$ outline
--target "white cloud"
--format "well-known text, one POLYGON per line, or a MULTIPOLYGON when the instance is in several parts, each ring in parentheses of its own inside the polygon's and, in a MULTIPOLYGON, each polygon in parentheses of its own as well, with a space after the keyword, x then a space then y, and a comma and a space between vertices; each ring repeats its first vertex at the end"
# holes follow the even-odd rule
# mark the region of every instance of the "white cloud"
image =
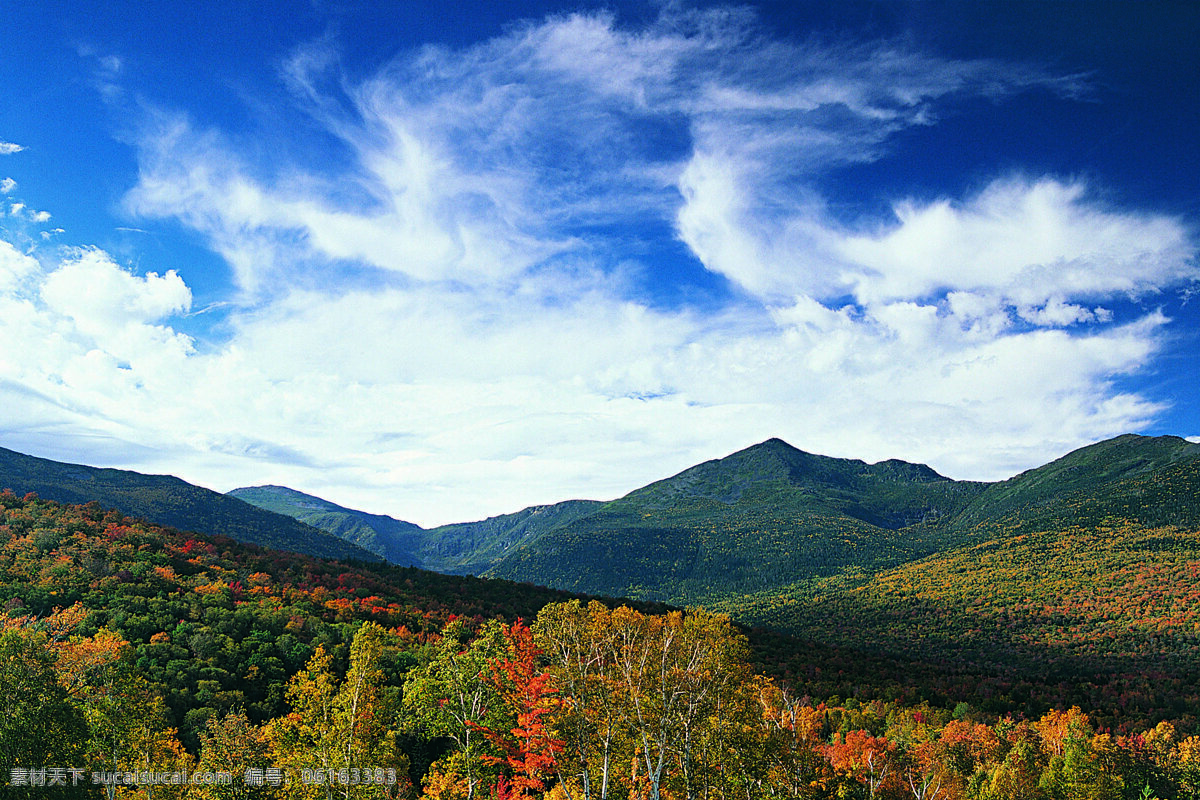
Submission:
MULTIPOLYGON (((357 86, 331 73, 338 61, 323 42, 302 49, 284 65, 284 75, 310 114, 343 142, 359 169, 332 182, 312 175, 288 174, 268 186, 221 135, 195 130, 184 117, 163 114, 144 140, 141 181, 126 203, 137 214, 177 216, 209 234, 235 266, 242 286, 255 292, 278 277, 273 270, 312 258, 360 261, 420 280, 507 281, 558 254, 610 245, 596 229, 652 219, 669 224, 680 209, 680 190, 690 197, 680 217, 695 209, 702 220, 682 226, 685 241, 704 256, 704 237, 725 252, 736 252, 741 242, 724 237, 746 227, 745 210, 761 205, 760 191, 796 196, 788 182, 814 168, 873 158, 888 135, 905 125, 926 124, 929 100, 961 91, 999 92, 1056 82, 1044 76, 981 62, 943 62, 889 48, 849 50, 764 42, 745 12, 669 12, 647 31, 623 32, 609 16, 569 15, 516 29, 505 36, 458 52, 432 46, 400 58, 357 86), (704 231, 705 220, 721 224, 717 214, 728 218, 725 230, 704 231), (707 213, 697 208, 701 196, 719 205, 707 213)), ((787 236, 803 239, 805 227, 797 223, 787 236)), ((707 264, 739 279, 719 262, 707 264)), ((751 225, 745 235, 765 238, 751 225)), ((782 247, 775 260, 793 256, 782 247)))
POLYGON ((9 202, 9 208, 8 212, 9 216, 20 220, 39 224, 44 223, 50 220, 51 214, 48 212, 29 209, 25 203, 17 201, 9 202))
POLYGON ((14 154, 23 150, 24 146, 9 142, 0 140, 0 155, 7 155, 14 154))
POLYGON ((1114 211, 1086 201, 1086 188, 1080 183, 1064 184, 1051 178, 1036 181, 1014 180, 998 181, 963 205, 944 201, 923 205, 907 202, 896 207, 897 224, 877 234, 844 237, 835 246, 850 265, 857 293, 871 300, 925 296, 944 289, 997 292, 1012 302, 1041 305, 1058 292, 1073 297, 1102 297, 1150 292, 1186 279, 1194 270, 1189 261, 1194 248, 1181 222, 1165 216, 1114 211))
POLYGON ((164 277, 153 273, 139 278, 116 265, 106 253, 95 248, 75 252, 54 271, 46 276, 41 288, 41 296, 47 308, 74 321, 80 329, 98 337, 122 328, 154 322, 190 308, 191 294, 175 271, 169 271, 164 277))
MULTIPOLYGON (((896 302, 870 318, 810 301, 776 313, 772 326, 738 314, 718 318, 649 309, 581 285, 552 309, 538 293, 485 300, 447 287, 352 292, 333 298, 317 292, 293 292, 277 303, 235 315, 230 344, 200 351, 166 323, 187 308, 188 294, 176 275, 135 277, 98 251, 86 251, 36 273, 41 287, 2 300, 0 394, 26 438, 39 428, 61 436, 126 442, 125 466, 175 472, 214 488, 276 481, 332 496, 335 500, 427 523, 471 518, 575 496, 612 497, 690 464, 777 434, 811 451, 871 459, 898 456, 927 461, 953 476, 1001 478, 1077 444, 1142 424, 1160 410, 1143 398, 1114 391, 1108 377, 1136 371, 1153 357, 1161 317, 1084 335, 1042 330, 997 338, 977 335, 940 307, 896 302)), ((35 266, 21 259, 27 279, 35 266)))
POLYGON ((219 341, 198 341, 181 334, 192 293, 176 271, 137 274, 96 249, 27 254, 0 247, 0 396, 22 441, 95 440, 138 461, 121 466, 173 471, 215 488, 267 482, 288 484, 351 505, 427 523, 467 519, 571 497, 611 497, 692 464, 773 436, 830 455, 920 460, 954 477, 1001 478, 1105 436, 1144 427, 1164 409, 1151 398, 1119 388, 1117 381, 1151 365, 1171 323, 1159 313, 1113 315, 1109 307, 1193 278, 1195 245, 1179 220, 1100 202, 1084 183, 1052 177, 1001 178, 971 197, 897 201, 894 218, 852 228, 833 222, 811 178, 830 166, 877 159, 897 130, 936 123, 939 100, 955 95, 1000 97, 1032 85, 1070 94, 1076 82, 991 62, 946 62, 891 46, 848 48, 772 41, 746 12, 669 12, 656 25, 624 31, 609 16, 571 15, 517 27, 495 40, 459 50, 431 47, 406 55, 357 84, 340 74, 328 41, 302 49, 282 67, 299 105, 342 146, 345 171, 287 160, 285 147, 263 164, 223 132, 200 130, 183 114, 160 112, 149 122, 139 145, 140 176, 125 205, 138 216, 175 219, 201 234, 232 265, 240 295, 229 299, 219 341), (643 293, 662 267, 637 246, 673 232, 708 271, 728 277, 735 290, 696 307, 643 293))
POLYGON ((38 271, 39 266, 35 259, 18 251, 13 245, 6 241, 0 239, 0 292, 14 290, 22 284, 24 280, 38 271))
POLYGON ((11 178, 7 177, 0 181, 0 194, 9 194, 17 188, 17 182, 11 178))

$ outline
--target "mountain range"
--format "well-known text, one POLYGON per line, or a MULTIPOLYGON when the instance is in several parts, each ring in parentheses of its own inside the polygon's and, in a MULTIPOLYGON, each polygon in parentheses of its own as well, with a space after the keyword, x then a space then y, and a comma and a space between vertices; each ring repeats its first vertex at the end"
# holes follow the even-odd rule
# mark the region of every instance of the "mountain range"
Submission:
POLYGON ((225 496, 169 477, 59 463, 0 449, 0 486, 62 502, 92 502, 175 528, 223 534, 242 541, 326 557, 383 560, 445 573, 497 577, 585 593, 685 604, 731 605, 741 598, 860 577, 978 543, 1005 531, 1062 527, 1114 517, 1144 525, 1198 525, 1200 514, 1195 499, 1200 482, 1200 445, 1179 438, 1127 435, 1079 449, 1046 465, 997 483, 952 480, 923 465, 894 460, 875 463, 809 454, 776 438, 699 465, 608 502, 573 500, 475 521, 426 529, 391 517, 354 510, 283 486, 237 488, 225 496))
POLYGON ((808 641, 801 659, 794 643, 780 645, 773 659, 781 673, 859 685, 864 664, 879 663, 944 697, 966 697, 981 706, 1041 708, 1077 704, 1105 710, 1111 722, 1168 708, 1175 719, 1196 724, 1200 708, 1200 446, 1181 438, 1125 435, 1077 450, 1042 466, 997 483, 952 480, 923 465, 891 460, 874 464, 805 453, 776 438, 707 462, 608 502, 575 500, 471 522, 426 529, 389 517, 360 512, 284 487, 251 487, 220 495, 173 478, 63 464, 0 450, 0 487, 64 502, 92 502, 178 529, 216 533, 247 542, 330 558, 373 559, 463 576, 473 575, 585 594, 708 607, 728 612, 741 622, 808 641), (815 653, 826 666, 841 662, 836 674, 813 674, 815 653))
POLYGON ((875 463, 813 455, 776 438, 694 467, 609 502, 573 500, 482 520, 425 529, 384 516, 363 514, 281 486, 237 489, 229 495, 340 535, 392 561, 448 573, 500 577, 575 591, 680 603, 710 603, 817 580, 879 571, 984 540, 1002 530, 1042 526, 1061 527, 1111 516, 1144 524, 1197 525, 1197 505, 1189 500, 1199 486, 1200 446, 1181 438, 1125 435, 1075 451, 1046 465, 997 483, 952 480, 923 465, 894 460, 875 463))

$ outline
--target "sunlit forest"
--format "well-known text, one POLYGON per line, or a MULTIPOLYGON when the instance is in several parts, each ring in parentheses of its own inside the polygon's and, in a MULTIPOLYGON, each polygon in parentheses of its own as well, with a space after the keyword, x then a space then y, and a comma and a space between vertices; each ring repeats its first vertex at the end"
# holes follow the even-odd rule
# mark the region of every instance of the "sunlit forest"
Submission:
POLYGON ((9 796, 103 792, 109 797, 172 797, 683 798, 1183 798, 1200 796, 1200 736, 1184 736, 1167 722, 1130 736, 1098 731, 1079 707, 1052 711, 1037 719, 984 719, 964 703, 951 710, 849 700, 835 707, 797 696, 747 668, 745 640, 724 616, 697 610, 659 615, 574 601, 547 605, 531 624, 490 621, 475 630, 455 619, 416 662, 406 632, 364 621, 353 637, 344 674, 323 645, 284 686, 287 712, 256 725, 241 708, 208 718, 194 753, 180 742, 155 685, 139 672, 128 642, 107 628, 87 637, 74 632, 85 612, 77 605, 46 618, 10 617, 0 638, 1 676, 7 708, 0 730, 0 752, 9 771, 9 796), (410 665, 399 681, 390 678, 405 661, 410 665))
POLYGON ((1200 735, 1162 720, 1118 731, 1098 725, 1093 708, 1049 708, 1035 714, 986 712, 965 702, 912 702, 864 688, 865 696, 811 696, 815 683, 768 674, 745 633, 723 614, 553 597, 541 589, 382 566, 337 564, 164 529, 91 506, 66 506, 4 492, 0 555, 4 615, 0 646, 0 767, 7 797, 284 798, 364 797, 653 799, 682 798, 1200 798, 1200 735))

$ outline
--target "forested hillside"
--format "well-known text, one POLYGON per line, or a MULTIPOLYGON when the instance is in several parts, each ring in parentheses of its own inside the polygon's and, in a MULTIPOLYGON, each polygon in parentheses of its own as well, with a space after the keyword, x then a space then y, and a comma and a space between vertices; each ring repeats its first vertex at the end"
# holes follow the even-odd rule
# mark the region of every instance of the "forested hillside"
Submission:
POLYGON ((1006 703, 1049 692, 1037 699, 1044 704, 1077 703, 1104 711, 1104 724, 1119 725, 1125 715, 1137 716, 1148 707, 1172 710, 1172 716, 1193 723, 1200 713, 1200 557, 1200 469, 1199 448, 1182 440, 1125 437, 1078 452, 989 489, 954 522, 964 543, 921 559, 872 574, 800 581, 788 588, 730 600, 722 606, 746 622, 768 626, 827 643, 942 661, 970 672, 982 664, 995 667, 1006 703))
MULTIPOLYGON (((700 465, 606 503, 578 501, 536 507, 486 520, 404 533, 413 558, 426 567, 454 574, 481 574, 583 592, 718 607, 744 619, 806 634, 817 634, 801 614, 791 616, 796 601, 864 586, 873 576, 942 555, 962 559, 961 549, 1012 535, 1126 526, 1175 526, 1186 532, 1200 527, 1200 446, 1180 438, 1127 435, 1086 447, 1006 481, 991 484, 949 480, 925 466, 892 460, 873 464, 808 454, 776 439, 700 465)), ((307 511, 278 502, 279 496, 259 500, 249 490, 237 490, 249 500, 339 530, 341 522, 301 516, 307 511)))
MULTIPOLYGON (((0 769, 8 778, 4 796, 169 798, 490 797, 614 798, 732 797, 1186 798, 1200 793, 1200 743, 1191 717, 1143 705, 1117 715, 1122 725, 1106 733, 1112 708, 1037 707, 1039 700, 995 694, 987 709, 974 702, 985 673, 934 660, 901 662, 756 633, 749 639, 722 614, 579 601, 535 587, 378 564, 343 564, 150 525, 92 505, 71 507, 3 492, 0 522, 0 769), (228 775, 230 783, 127 784, 144 774, 180 775, 228 775)), ((1048 689, 1033 670, 1029 684, 1048 689)))
POLYGON ((226 535, 238 540, 278 549, 324 557, 376 560, 377 556, 323 530, 300 523, 288 516, 268 512, 250 504, 185 482, 173 476, 143 474, 125 470, 103 469, 42 459, 0 448, 0 489, 8 489, 19 495, 33 492, 44 498, 66 503, 98 502, 103 507, 179 529, 226 535))
POLYGON ((348 564, 242 544, 231 539, 177 531, 134 520, 96 505, 70 506, 0 492, 0 605, 10 617, 27 616, 40 619, 78 602, 84 612, 78 631, 89 635, 107 626, 129 642, 141 676, 161 686, 166 706, 185 741, 191 745, 208 717, 239 708, 258 721, 283 712, 282 685, 322 645, 344 662, 347 643, 361 621, 372 620, 405 633, 418 643, 437 633, 449 619, 531 618, 548 602, 571 596, 557 591, 471 577, 457 577, 369 562, 348 564))
MULTIPOLYGON (((619 602, 570 612, 588 637, 629 625, 655 640, 690 619, 730 645, 732 700, 696 723, 703 746, 683 753, 675 742, 647 760, 642 725, 606 706, 584 718, 612 732, 609 778, 613 797, 643 796, 659 758, 661 797, 716 780, 725 796, 774 796, 780 751, 800 723, 769 721, 807 718, 803 764, 786 767, 809 788, 794 796, 900 796, 920 790, 919 763, 944 797, 1006 797, 1017 769, 1035 797, 1139 797, 1146 785, 1163 797, 1192 797, 1188 774, 1200 710, 1200 616, 1199 448, 1176 438, 1121 437, 994 485, 961 484, 917 465, 823 459, 773 440, 606 503, 558 504, 456 528, 443 554, 535 551, 556 569, 608 569, 602 579, 646 597, 696 595, 740 621, 799 635, 740 629, 698 610, 681 617, 638 616, 670 609, 644 605, 614 618, 619 602), (874 785, 838 754, 840 745, 871 738, 892 779, 874 785), (702 770, 749 752, 736 788, 702 770), (963 724, 992 745, 973 744, 971 761, 954 760, 963 724), (1073 778, 1052 731, 1072 729, 1073 778), (737 719, 736 747, 708 728, 718 719, 737 719)), ((379 563, 339 563, 151 525, 93 505, 71 506, 3 493, 0 591, 16 672, 4 677, 20 696, 38 673, 65 687, 76 685, 74 642, 99 659, 123 663, 183 764, 229 725, 260 742, 264 762, 300 765, 297 747, 316 747, 320 737, 281 722, 306 713, 299 680, 333 693, 349 673, 354 636, 374 636, 381 698, 388 697, 390 762, 432 796, 552 789, 567 797, 593 778, 591 756, 570 755, 568 728, 591 700, 572 697, 543 618, 571 595, 528 585, 444 575, 379 563), (489 648, 472 675, 520 727, 543 719, 566 750, 518 751, 501 726, 460 715, 450 722, 412 698, 440 658, 457 665, 480 636, 489 648), (546 711, 513 710, 533 688, 545 689, 546 711), (519 618, 531 623, 536 648, 524 643, 519 618)), ((578 638, 601 666, 597 684, 618 692, 621 652, 578 638)), ((40 702, 61 704, 62 725, 95 724, 84 700, 43 688, 40 702)), ((448 700, 459 685, 443 674, 432 695, 448 700)), ((30 721, 13 706, 12 725, 30 721)))
POLYGON ((265 510, 284 515, 329 533, 379 556, 391 563, 403 566, 423 566, 417 553, 424 539, 423 531, 419 526, 384 515, 371 514, 346 508, 314 496, 279 486, 260 486, 235 489, 227 495, 265 510))

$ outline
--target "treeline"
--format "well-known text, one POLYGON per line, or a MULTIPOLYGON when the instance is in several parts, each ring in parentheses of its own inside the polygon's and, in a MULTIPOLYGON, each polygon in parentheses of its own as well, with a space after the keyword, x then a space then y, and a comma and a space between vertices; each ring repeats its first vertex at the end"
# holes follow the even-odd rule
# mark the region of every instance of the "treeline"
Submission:
POLYGON ((397 678, 389 674, 410 643, 398 632, 367 621, 353 637, 347 668, 341 673, 322 646, 286 685, 287 712, 257 725, 237 710, 207 720, 195 754, 183 747, 152 684, 139 675, 128 644, 106 629, 87 637, 74 632, 85 613, 77 606, 39 620, 9 617, 0 636, 0 760, 6 797, 196 798, 312 798, 541 798, 593 800, 756 798, 871 798, 1048 800, 1200 797, 1200 736, 1181 737, 1167 722, 1130 737, 1097 731, 1079 708, 1053 711, 1036 720, 981 720, 964 704, 953 710, 848 701, 835 708, 796 697, 747 667, 745 640, 724 616, 701 611, 660 615, 573 601, 547 605, 531 624, 490 621, 474 629, 459 620, 451 621, 425 658, 397 678))

